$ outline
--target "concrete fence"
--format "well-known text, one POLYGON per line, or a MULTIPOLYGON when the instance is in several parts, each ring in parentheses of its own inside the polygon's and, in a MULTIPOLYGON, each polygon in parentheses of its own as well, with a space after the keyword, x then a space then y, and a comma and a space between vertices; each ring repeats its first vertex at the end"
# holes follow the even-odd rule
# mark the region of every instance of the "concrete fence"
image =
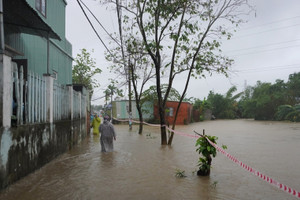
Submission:
POLYGON ((12 100, 12 126, 18 125, 50 122, 71 119, 79 119, 86 116, 86 94, 73 90, 72 85, 62 85, 56 82, 53 77, 48 75, 40 76, 37 74, 30 71, 27 72, 27 77, 24 73, 23 66, 17 67, 16 63, 13 63, 11 94, 12 100), (69 106, 70 103, 73 106, 69 106))
POLYGON ((42 76, 17 66, 8 55, 0 53, 0 190, 6 187, 14 182, 46 164, 56 157, 79 143, 87 136, 88 132, 87 110, 89 105, 89 96, 83 85, 62 85, 58 84, 53 76, 46 74, 42 76))

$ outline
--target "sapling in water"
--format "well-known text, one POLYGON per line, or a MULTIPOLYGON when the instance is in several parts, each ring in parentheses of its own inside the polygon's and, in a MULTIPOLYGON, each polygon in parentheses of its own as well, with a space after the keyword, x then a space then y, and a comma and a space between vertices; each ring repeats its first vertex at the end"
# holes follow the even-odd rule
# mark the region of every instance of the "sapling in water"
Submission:
MULTIPOLYGON (((199 169, 197 172, 197 175, 200 176, 209 176, 211 167, 212 157, 215 157, 216 155, 216 148, 211 145, 208 141, 207 139, 216 144, 216 140, 219 139, 215 136, 203 135, 197 139, 196 144, 197 149, 196 150, 200 155, 198 163, 199 169)), ((222 148, 224 149, 228 148, 224 145, 222 145, 222 148)))

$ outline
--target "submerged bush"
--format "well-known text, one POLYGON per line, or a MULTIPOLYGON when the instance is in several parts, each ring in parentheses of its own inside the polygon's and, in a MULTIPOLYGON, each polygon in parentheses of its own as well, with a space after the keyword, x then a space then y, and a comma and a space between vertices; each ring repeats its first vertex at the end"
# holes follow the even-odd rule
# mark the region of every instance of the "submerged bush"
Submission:
MULTIPOLYGON (((207 139, 216 144, 216 140, 219 139, 215 136, 202 135, 204 136, 200 137, 199 137, 197 141, 195 146, 198 147, 196 150, 200 155, 198 163, 199 169, 197 172, 197 175, 200 176, 209 176, 210 174, 210 170, 211 166, 212 158, 211 156, 215 157, 217 153, 216 150, 216 148, 211 145, 208 141, 207 139)), ((227 148, 225 145, 222 146, 224 149, 227 148)))
POLYGON ((280 121, 283 120, 288 120, 294 122, 300 122, 300 105, 290 106, 292 105, 283 105, 279 106, 275 115, 275 119, 280 121))

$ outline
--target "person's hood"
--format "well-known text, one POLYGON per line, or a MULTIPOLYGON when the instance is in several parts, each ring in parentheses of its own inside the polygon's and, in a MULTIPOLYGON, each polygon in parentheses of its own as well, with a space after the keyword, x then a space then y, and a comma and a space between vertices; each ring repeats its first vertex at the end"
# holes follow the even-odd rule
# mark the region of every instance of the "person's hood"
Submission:
POLYGON ((96 117, 95 119, 99 122, 101 122, 101 121, 100 117, 96 117))

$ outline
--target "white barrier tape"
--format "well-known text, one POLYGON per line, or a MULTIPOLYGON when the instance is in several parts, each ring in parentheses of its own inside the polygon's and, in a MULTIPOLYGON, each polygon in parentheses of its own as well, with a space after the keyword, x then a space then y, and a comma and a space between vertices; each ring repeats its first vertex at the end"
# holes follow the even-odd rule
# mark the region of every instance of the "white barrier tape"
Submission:
MULTIPOLYGON (((283 184, 282 184, 275 180, 245 164, 243 163, 233 156, 225 151, 225 150, 221 148, 211 141, 206 137, 207 141, 213 146, 220 152, 225 155, 225 156, 251 173, 262 179, 267 182, 276 187, 300 199, 300 192, 296 191, 296 190, 289 187, 283 184)), ((166 129, 179 135, 191 137, 195 138, 204 137, 202 136, 193 135, 177 131, 174 130, 165 125, 163 125, 162 127, 166 127, 166 129)), ((151 124, 144 122, 142 122, 143 123, 150 126, 160 127, 162 125, 151 124)), ((120 121, 130 121, 128 120, 119 120, 114 118, 115 120, 120 121)), ((141 123, 141 122, 132 120, 132 122, 139 123, 141 123)))

